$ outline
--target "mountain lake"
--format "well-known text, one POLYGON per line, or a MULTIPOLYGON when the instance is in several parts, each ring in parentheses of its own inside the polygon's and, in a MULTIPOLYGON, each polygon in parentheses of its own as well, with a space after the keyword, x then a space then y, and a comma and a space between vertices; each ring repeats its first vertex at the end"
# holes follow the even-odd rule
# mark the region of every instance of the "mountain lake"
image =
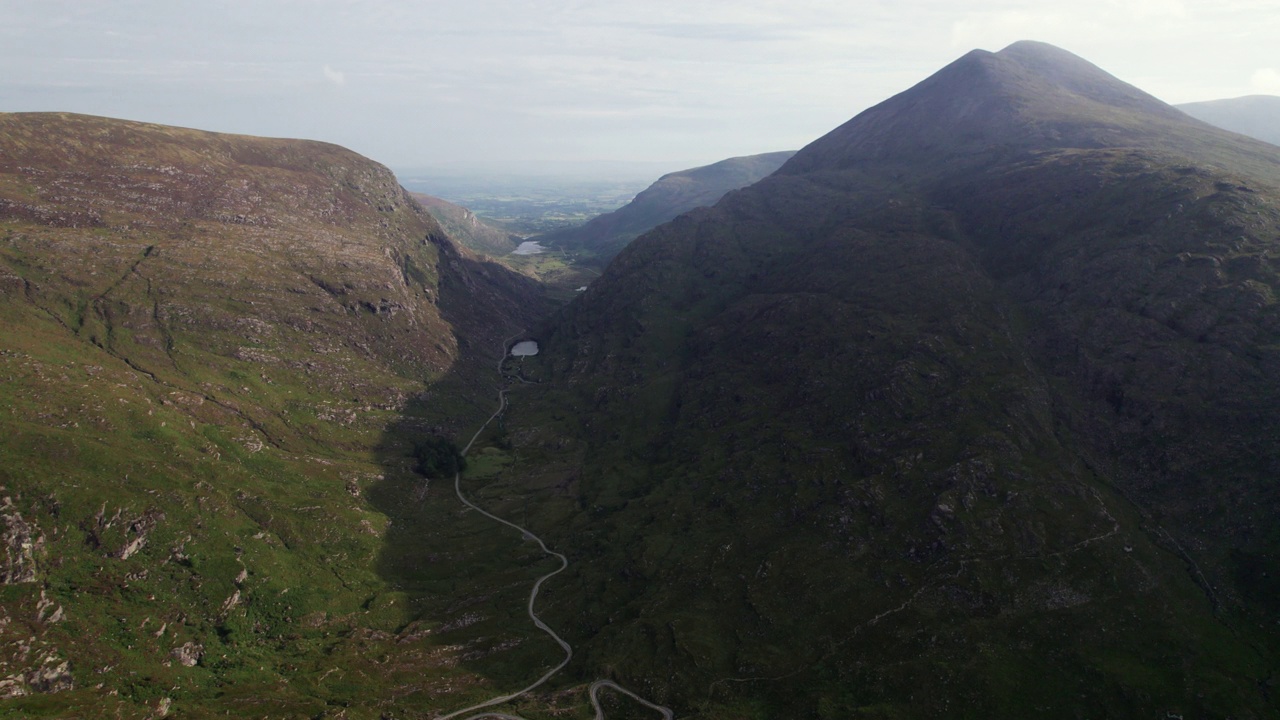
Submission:
POLYGON ((521 357, 537 355, 539 351, 539 347, 537 342, 532 340, 527 340, 518 343, 511 348, 510 355, 517 357, 521 357))

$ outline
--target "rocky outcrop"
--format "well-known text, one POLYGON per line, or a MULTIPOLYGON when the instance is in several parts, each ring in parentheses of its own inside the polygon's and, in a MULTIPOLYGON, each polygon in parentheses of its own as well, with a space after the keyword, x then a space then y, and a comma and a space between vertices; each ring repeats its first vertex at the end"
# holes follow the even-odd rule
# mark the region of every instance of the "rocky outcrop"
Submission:
POLYGON ((74 689, 74 679, 70 670, 70 665, 69 661, 48 657, 42 666, 28 674, 27 683, 35 693, 55 693, 74 689))
POLYGON ((188 642, 174 649, 170 653, 171 657, 184 667, 194 667, 199 663, 204 654, 204 649, 203 645, 192 642, 188 642))
POLYGON ((38 666, 31 670, 12 674, 0 680, 0 699, 10 699, 33 694, 47 694, 73 690, 75 686, 69 662, 52 655, 48 655, 43 658, 38 666))
POLYGON ((36 606, 37 610, 36 617, 37 622, 43 622, 49 624, 55 624, 64 620, 64 610, 62 605, 56 603, 51 599, 46 596, 46 592, 42 589, 40 593, 40 598, 36 606))
POLYGON ((13 506, 10 498, 4 497, 0 509, 0 521, 3 525, 3 534, 2 541, 5 552, 4 564, 0 568, 0 584, 13 584, 33 582, 37 579, 38 560, 46 553, 45 538, 35 523, 27 521, 13 506))
POLYGON ((150 532, 158 523, 164 519, 164 513, 146 513, 129 524, 130 539, 113 555, 122 560, 130 558, 144 547, 150 532))

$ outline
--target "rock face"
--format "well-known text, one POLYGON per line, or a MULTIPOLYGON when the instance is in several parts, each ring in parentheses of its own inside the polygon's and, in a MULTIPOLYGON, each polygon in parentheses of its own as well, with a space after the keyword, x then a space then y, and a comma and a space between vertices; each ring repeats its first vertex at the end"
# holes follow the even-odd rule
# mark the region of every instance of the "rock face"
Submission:
POLYGON ((63 661, 50 660, 33 672, 27 678, 27 682, 33 691, 39 693, 53 693, 66 691, 74 689, 74 680, 70 670, 69 662, 63 661))
POLYGON ((4 508, 0 510, 0 522, 3 522, 3 535, 0 539, 5 549, 5 563, 0 569, 0 584, 32 583, 37 579, 37 561, 45 552, 45 539, 37 527, 23 519, 22 515, 13 508, 9 498, 5 498, 4 508))
POLYGON ((69 662, 52 655, 39 656, 31 670, 10 675, 0 680, 0 699, 7 700, 35 694, 46 695, 73 690, 75 685, 69 662))
POLYGON ((1274 619, 1280 507, 1273 472, 1280 465, 1279 356, 1280 151, 1195 121, 1067 52, 1021 42, 996 54, 977 50, 804 148, 771 177, 649 233, 622 252, 591 287, 539 336, 544 351, 527 370, 547 378, 543 398, 508 422, 529 456, 567 446, 584 459, 568 470, 547 464, 542 484, 569 489, 542 499, 581 564, 555 621, 576 628, 583 662, 616 669, 636 687, 667 688, 670 702, 710 714, 722 707, 762 707, 775 716, 1020 716, 1039 706, 1061 714, 1267 715, 1275 709, 1270 673, 1280 655, 1274 619))

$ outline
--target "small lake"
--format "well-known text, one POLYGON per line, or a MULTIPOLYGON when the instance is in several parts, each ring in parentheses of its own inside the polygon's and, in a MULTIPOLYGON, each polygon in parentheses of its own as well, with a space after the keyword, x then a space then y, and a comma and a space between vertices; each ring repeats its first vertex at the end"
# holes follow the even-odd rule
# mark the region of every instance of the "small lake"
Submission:
POLYGON ((516 344, 511 348, 510 355, 517 357, 521 357, 537 355, 539 351, 539 347, 537 342, 532 340, 527 340, 516 344))
POLYGON ((541 254, 545 249, 536 241, 523 241, 512 253, 516 255, 528 255, 541 254))

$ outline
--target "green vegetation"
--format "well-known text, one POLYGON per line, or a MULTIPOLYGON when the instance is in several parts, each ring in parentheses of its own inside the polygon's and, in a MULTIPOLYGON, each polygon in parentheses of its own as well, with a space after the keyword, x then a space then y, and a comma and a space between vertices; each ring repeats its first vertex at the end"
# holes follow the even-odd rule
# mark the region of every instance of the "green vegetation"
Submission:
POLYGON ((448 478, 466 469, 467 465, 466 459, 461 453, 456 444, 445 438, 433 437, 414 441, 413 456, 416 462, 413 470, 427 478, 448 478))

